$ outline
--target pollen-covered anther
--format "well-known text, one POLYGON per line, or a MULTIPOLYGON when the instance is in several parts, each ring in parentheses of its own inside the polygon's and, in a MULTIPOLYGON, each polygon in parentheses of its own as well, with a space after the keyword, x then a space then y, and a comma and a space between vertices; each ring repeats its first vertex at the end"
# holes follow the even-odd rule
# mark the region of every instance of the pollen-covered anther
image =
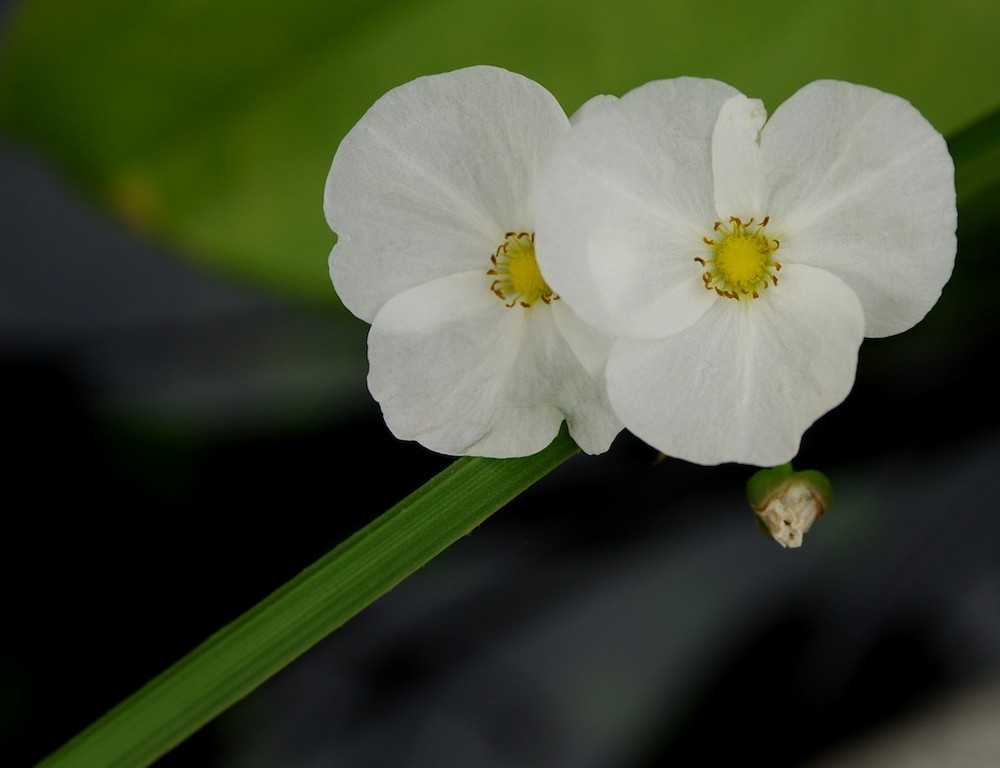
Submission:
POLYGON ((523 232, 507 232, 504 240, 490 258, 492 266, 485 274, 495 277, 489 289, 509 307, 519 306, 527 308, 540 299, 543 303, 548 304, 559 298, 546 283, 537 266, 534 247, 534 234, 523 232))
POLYGON ((715 291, 719 296, 739 300, 743 298, 760 298, 760 292, 772 285, 777 287, 778 279, 775 273, 781 269, 781 264, 774 259, 774 254, 780 246, 779 240, 768 236, 764 231, 771 218, 767 215, 756 225, 752 216, 746 223, 736 216, 728 218, 728 224, 717 220, 713 226, 714 237, 704 236, 701 241, 711 249, 707 255, 693 258, 704 268, 702 279, 706 289, 715 291))

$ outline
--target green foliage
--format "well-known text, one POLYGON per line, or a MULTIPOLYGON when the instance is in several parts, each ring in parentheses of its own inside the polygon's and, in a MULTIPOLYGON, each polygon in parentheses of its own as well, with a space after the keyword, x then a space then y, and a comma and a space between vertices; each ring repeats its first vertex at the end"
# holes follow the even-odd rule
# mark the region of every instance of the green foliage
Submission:
POLYGON ((1000 5, 970 1, 945 3, 853 0, 782 0, 760 3, 630 0, 617 4, 509 0, 402 2, 347 0, 173 0, 145 5, 123 0, 28 0, 14 13, 0 59, 0 128, 46 155, 83 192, 137 228, 172 245, 178 253, 210 269, 293 296, 334 306, 324 258, 335 241, 322 216, 322 192, 327 171, 340 139, 380 94, 417 76, 480 63, 500 65, 539 80, 571 111, 595 93, 621 93, 652 79, 688 74, 723 79, 774 108, 797 88, 814 79, 832 77, 871 85, 907 97, 946 135, 1000 107, 1000 91, 981 87, 1000 79, 1000 59, 993 54, 1000 31, 1000 5))

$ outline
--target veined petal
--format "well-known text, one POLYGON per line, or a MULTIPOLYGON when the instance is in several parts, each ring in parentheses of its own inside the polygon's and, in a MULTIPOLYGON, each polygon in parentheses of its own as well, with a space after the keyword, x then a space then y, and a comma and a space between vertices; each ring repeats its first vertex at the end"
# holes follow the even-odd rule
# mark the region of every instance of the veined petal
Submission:
POLYGON ((603 373, 614 339, 611 335, 599 330, 585 322, 572 309, 565 300, 561 299, 550 304, 550 310, 560 333, 585 369, 595 378, 602 377, 603 373))
POLYGON ((797 454, 802 434, 815 420, 845 399, 854 384, 858 350, 864 336, 864 317, 858 298, 842 280, 824 270, 791 264, 782 273, 781 284, 756 301, 720 300, 689 329, 661 340, 618 339, 612 350, 606 372, 611 403, 628 430, 665 454, 705 465, 733 462, 772 467, 790 461, 797 454))
POLYGON ((548 382, 560 401, 570 434, 585 453, 598 454, 606 451, 622 428, 621 422, 610 406, 604 378, 604 370, 613 341, 612 337, 587 324, 562 300, 556 300, 549 307, 539 308, 539 318, 532 323, 534 365, 540 369, 544 366, 552 366, 552 380, 548 382))
POLYGON ((767 114, 762 102, 756 99, 750 99, 740 94, 729 99, 722 105, 712 136, 712 166, 715 202, 718 218, 725 222, 733 215, 746 221, 755 216, 759 220, 765 214, 761 213, 763 173, 763 160, 759 142, 760 132, 765 122, 767 114))
POLYGON ((865 311, 867 336, 887 336, 906 330, 923 318, 938 298, 952 271, 957 246, 956 231, 957 219, 953 163, 943 138, 907 100, 868 87, 833 81, 819 81, 804 87, 778 108, 760 133, 770 195, 762 212, 771 214, 781 246, 782 260, 814 265, 838 274, 857 294, 865 311))
POLYGON ((573 437, 585 452, 598 453, 607 450, 621 426, 607 403, 602 379, 593 377, 585 370, 557 328, 550 306, 507 307, 491 293, 482 271, 445 276, 392 297, 377 314, 369 334, 369 389, 381 406, 386 423, 397 438, 416 441, 433 450, 450 455, 473 455, 506 458, 532 454, 549 445, 565 419, 573 437))
POLYGON ((713 301, 699 280, 700 271, 693 261, 716 215, 712 192, 711 139, 720 106, 739 91, 717 81, 690 78, 651 82, 630 92, 617 101, 609 100, 590 107, 554 150, 543 175, 536 226, 536 248, 539 265, 549 284, 588 322, 611 333, 648 338, 672 333, 693 323, 713 301))
POLYGON ((466 270, 488 267, 489 257, 502 242, 506 231, 533 231, 538 174, 555 141, 569 129, 569 120, 553 96, 543 87, 524 77, 495 67, 479 66, 421 78, 391 90, 376 102, 340 143, 326 182, 324 208, 328 222, 339 238, 329 258, 330 275, 340 298, 352 312, 370 322, 389 297, 428 280, 466 270))

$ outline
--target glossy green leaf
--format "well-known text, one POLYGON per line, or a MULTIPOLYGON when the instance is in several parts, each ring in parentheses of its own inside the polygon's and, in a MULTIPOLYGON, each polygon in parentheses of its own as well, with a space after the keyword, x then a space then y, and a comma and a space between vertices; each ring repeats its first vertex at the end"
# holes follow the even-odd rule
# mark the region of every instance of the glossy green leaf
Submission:
POLYGON ((360 0, 174 0, 145 4, 121 0, 26 0, 13 15, 0 59, 0 127, 50 158, 82 191, 144 231, 173 245, 180 254, 229 275, 328 304, 335 300, 326 273, 326 256, 335 239, 325 225, 321 205, 324 180, 338 142, 371 103, 389 89, 417 76, 483 62, 523 72, 549 88, 570 112, 594 93, 621 93, 651 79, 684 75, 720 77, 773 108, 804 83, 826 76, 868 84, 909 98, 945 135, 972 123, 1000 104, 1000 90, 983 86, 1000 78, 995 42, 1000 36, 1000 5, 967 0, 949 3, 852 0, 775 0, 762 3, 632 0, 619 3, 517 0, 439 0, 383 2, 360 0))
POLYGON ((949 148, 954 160, 956 169, 956 188, 960 206, 969 203, 977 196, 1000 184, 1000 111, 999 109, 953 136, 949 140, 949 148))

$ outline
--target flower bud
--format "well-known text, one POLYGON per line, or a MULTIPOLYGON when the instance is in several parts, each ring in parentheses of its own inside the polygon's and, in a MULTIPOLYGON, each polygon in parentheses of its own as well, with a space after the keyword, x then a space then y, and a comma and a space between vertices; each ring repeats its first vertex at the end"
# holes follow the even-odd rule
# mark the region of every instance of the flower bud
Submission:
POLYGON ((747 497, 754 512, 757 525, 765 534, 784 547, 796 548, 801 546, 804 536, 816 520, 824 514, 829 507, 832 499, 832 488, 828 479, 820 472, 813 470, 794 472, 790 463, 756 472, 747 483, 747 497))

